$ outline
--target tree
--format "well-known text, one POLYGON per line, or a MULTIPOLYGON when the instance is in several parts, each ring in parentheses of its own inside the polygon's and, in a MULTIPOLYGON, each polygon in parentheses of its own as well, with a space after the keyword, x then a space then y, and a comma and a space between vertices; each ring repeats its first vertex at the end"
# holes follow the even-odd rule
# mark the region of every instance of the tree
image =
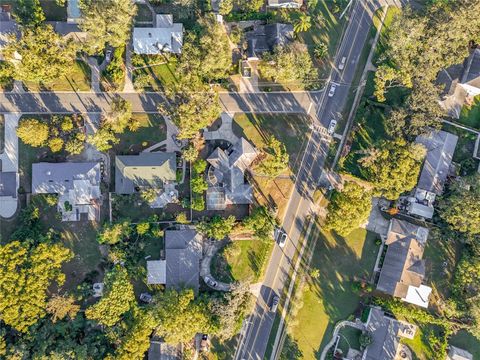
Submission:
POLYGON ((65 150, 71 154, 71 155, 75 155, 80 154, 84 150, 86 137, 84 133, 79 132, 72 136, 65 144, 65 150))
POLYGON ((188 218, 187 217, 186 213, 182 212, 176 215, 176 222, 180 223, 181 224, 188 224, 189 222, 188 218))
POLYGON ((197 225, 197 230, 202 233, 206 236, 213 239, 217 240, 221 240, 228 236, 232 231, 236 220, 235 216, 231 215, 226 218, 216 215, 207 222, 205 220, 197 225))
POLYGON ((135 301, 135 295, 126 269, 118 265, 116 265, 112 270, 105 275, 104 284, 104 295, 98 302, 86 309, 85 314, 88 319, 97 321, 99 324, 107 326, 112 326, 119 322, 123 314, 130 310, 135 301))
POLYGON ((452 183, 450 194, 443 196, 439 202, 438 207, 440 217, 450 225, 455 230, 472 235, 480 234, 480 175, 474 175, 469 177, 464 178, 463 181, 452 183))
POLYGON ((314 46, 314 55, 317 60, 324 60, 328 55, 328 45, 324 42, 320 42, 314 46))
POLYGON ((262 240, 268 240, 272 238, 274 229, 277 225, 276 217, 274 213, 264 206, 260 206, 255 208, 252 212, 250 216, 246 217, 243 221, 243 226, 248 230, 252 230, 256 237, 262 240))
POLYGON ((224 294, 223 298, 211 299, 210 303, 211 311, 219 320, 219 328, 222 330, 218 333, 218 337, 223 340, 230 339, 238 333, 246 316, 252 308, 255 300, 250 292, 250 285, 247 281, 243 283, 235 283, 232 287, 231 291, 224 294))
POLYGON ((365 178, 372 183, 375 188, 375 195, 383 196, 391 200, 397 199, 403 192, 412 190, 416 185, 421 166, 422 161, 427 150, 420 144, 410 144, 403 140, 397 140, 395 141, 386 141, 378 148, 369 150, 369 155, 364 157, 359 160, 361 166, 365 171, 365 178))
POLYGON ((343 187, 342 191, 335 190, 327 208, 328 213, 324 227, 329 230, 333 230, 340 235, 345 236, 349 234, 353 230, 357 228, 367 220, 372 208, 372 192, 354 182, 346 182, 343 187))
POLYGON ((292 44, 281 47, 276 47, 272 54, 265 53, 263 60, 259 64, 259 70, 264 77, 271 79, 276 82, 287 83, 299 83, 308 86, 312 80, 316 78, 316 72, 306 46, 297 42, 292 44))
POLYGON ((266 157, 261 163, 261 168, 263 173, 271 177, 275 177, 279 175, 288 168, 289 155, 286 149, 285 145, 275 138, 275 136, 271 135, 268 140, 267 143, 266 157))
POLYGON ((134 17, 138 8, 129 0, 104 0, 100 1, 94 0, 80 0, 79 5, 82 15, 79 26, 82 30, 88 33, 88 50, 90 54, 97 54, 103 51, 106 44, 116 47, 124 47, 129 39, 134 17))
POLYGON ((66 248, 59 244, 52 244, 47 241, 36 245, 31 242, 13 241, 0 247, 0 302, 0 312, 3 322, 20 332, 27 332, 28 328, 44 316, 47 306, 47 290, 54 281, 60 285, 65 281, 65 276, 61 270, 62 264, 73 257, 72 253, 66 248))
POLYGON ((64 142, 61 138, 57 137, 53 137, 48 140, 48 145, 51 151, 55 153, 55 152, 59 152, 63 149, 64 143, 64 142))
POLYGON ((153 304, 152 312, 155 318, 157 325, 155 332, 156 335, 164 338, 167 343, 177 343, 190 341, 198 332, 209 333, 213 327, 213 322, 209 315, 208 307, 200 301, 194 299, 194 292, 190 289, 183 290, 178 292, 176 290, 168 289, 164 292, 155 296, 155 300, 153 304))
POLYGON ((189 89, 188 86, 182 85, 177 88, 178 92, 170 92, 169 96, 172 106, 163 104, 159 106, 159 111, 165 113, 178 126, 179 130, 177 137, 180 139, 191 139, 195 137, 200 130, 208 126, 220 116, 221 110, 218 100, 218 94, 208 87, 204 87, 197 89, 189 89))
POLYGON ((150 345, 150 337, 156 325, 155 319, 150 310, 146 309, 135 308, 132 323, 126 324, 127 333, 122 338, 120 344, 115 351, 114 359, 121 360, 142 360, 145 358, 145 354, 150 345))
POLYGON ((30 119, 26 118, 28 119, 21 120, 16 131, 19 138, 26 144, 30 145, 34 147, 38 147, 42 146, 46 144, 49 136, 49 128, 47 124, 36 119, 30 119))
POLYGON ((237 8, 242 12, 248 13, 257 12, 261 9, 264 4, 264 0, 234 0, 234 4, 236 8, 237 8))
POLYGON ((52 315, 52 322, 54 323, 58 320, 62 320, 68 316, 70 319, 74 319, 80 309, 79 305, 75 304, 75 300, 72 296, 64 295, 60 295, 56 294, 51 298, 49 300, 46 307, 46 311, 52 315))
POLYGON ((132 107, 131 103, 119 96, 115 96, 112 101, 110 110, 107 114, 105 119, 105 123, 116 133, 123 133, 128 126, 132 131, 132 128, 139 128, 133 122, 139 122, 132 119, 132 107))
POLYGON ((3 51, 5 59, 13 63, 13 77, 18 80, 44 83, 48 84, 64 76, 69 72, 75 58, 76 51, 73 42, 66 40, 54 31, 51 25, 44 25, 33 28, 23 28, 20 40, 13 39, 8 43, 3 51))
POLYGON ((313 279, 318 279, 320 276, 320 270, 317 268, 312 268, 310 271, 310 277, 313 279))
POLYGON ((112 146, 119 143, 119 139, 116 137, 114 132, 108 126, 104 126, 99 129, 92 135, 89 135, 87 139, 88 142, 95 147, 100 151, 106 151, 111 150, 112 146))
POLYGON ((15 19, 20 25, 27 26, 38 26, 42 24, 46 19, 39 0, 16 0, 14 8, 14 15, 15 19))
POLYGON ((210 16, 199 19, 200 31, 198 33, 192 33, 186 36, 182 50, 182 54, 178 68, 181 77, 186 77, 197 76, 208 82, 222 79, 227 77, 231 66, 232 59, 230 45, 228 36, 223 26, 217 22, 213 16, 210 16))
POLYGON ((197 159, 192 165, 192 169, 195 175, 199 175, 204 173, 206 169, 207 165, 207 162, 203 159, 197 159))
POLYGON ((190 182, 192 192, 199 194, 201 194, 208 189, 208 185, 204 178, 200 176, 195 176, 197 177, 193 177, 190 182))
POLYGON ((103 227, 102 231, 98 235, 98 239, 99 243, 104 244, 108 244, 112 245, 116 244, 129 237, 132 231, 129 220, 127 220, 117 223, 109 224, 111 223, 106 223, 103 227))
POLYGON ((150 203, 154 202, 157 198, 159 194, 159 190, 155 188, 151 187, 144 187, 146 188, 142 188, 140 192, 140 196, 145 202, 150 203))
POLYGON ((219 9, 219 14, 225 16, 229 14, 230 14, 233 9, 233 0, 223 0, 220 2, 219 9))
POLYGON ((308 31, 311 27, 311 17, 304 13, 300 15, 300 16, 294 24, 294 32, 297 33, 304 32, 308 31))
POLYGON ((372 343, 373 339, 372 340, 372 335, 370 332, 366 331, 362 331, 362 332, 359 337, 359 343, 362 348, 365 348, 372 343))

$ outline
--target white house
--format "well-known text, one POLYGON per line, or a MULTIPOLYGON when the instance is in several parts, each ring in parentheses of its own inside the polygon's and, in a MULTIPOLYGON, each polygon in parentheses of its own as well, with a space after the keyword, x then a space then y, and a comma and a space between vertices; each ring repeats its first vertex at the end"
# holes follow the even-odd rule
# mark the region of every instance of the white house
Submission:
POLYGON ((163 52, 168 52, 180 55, 183 43, 183 24, 179 23, 173 23, 173 15, 156 14, 156 27, 135 27, 133 30, 133 42, 134 52, 138 54, 153 55, 161 54, 163 52))

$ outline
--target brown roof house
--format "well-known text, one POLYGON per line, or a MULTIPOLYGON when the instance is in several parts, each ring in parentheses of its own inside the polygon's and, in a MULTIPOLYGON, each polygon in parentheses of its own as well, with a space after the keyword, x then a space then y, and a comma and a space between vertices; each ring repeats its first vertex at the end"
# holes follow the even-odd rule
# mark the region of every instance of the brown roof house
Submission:
POLYGON ((362 360, 391 360, 412 359, 412 354, 409 348, 401 343, 401 338, 409 339, 413 339, 416 332, 416 326, 402 321, 397 320, 385 315, 384 311, 378 308, 371 308, 367 322, 367 330, 372 336, 372 343, 366 347, 362 360))
POLYGON ((428 229, 408 222, 396 219, 392 219, 390 225, 385 244, 388 246, 381 270, 379 279, 377 285, 377 289, 383 292, 399 298, 407 302, 426 308, 428 307, 429 297, 432 289, 422 284, 425 276, 425 262, 422 258, 428 236, 428 229))
POLYGON ((475 96, 480 95, 480 49, 478 48, 471 52, 470 56, 465 60, 463 64, 457 64, 441 71, 437 78, 437 82, 444 86, 444 92, 441 99, 440 104, 452 117, 459 118, 462 107, 472 103, 475 96))
POLYGON ((253 193, 252 186, 245 181, 245 173, 251 164, 258 155, 258 151, 246 139, 242 138, 229 150, 223 150, 219 147, 214 150, 207 160, 210 165, 208 169, 207 176, 208 188, 206 196, 207 210, 224 210, 228 204, 251 204, 253 201, 253 193))
POLYGON ((202 236, 193 229, 182 229, 178 230, 165 230, 165 258, 160 260, 147 261, 147 284, 162 284, 169 288, 181 289, 186 288, 192 288, 197 294, 199 287, 200 263, 202 256, 202 236))

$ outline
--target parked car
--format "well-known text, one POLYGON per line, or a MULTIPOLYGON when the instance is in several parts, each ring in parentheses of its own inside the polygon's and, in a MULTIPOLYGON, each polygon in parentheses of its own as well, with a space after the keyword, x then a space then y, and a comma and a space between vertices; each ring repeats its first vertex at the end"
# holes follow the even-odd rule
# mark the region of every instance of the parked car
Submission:
POLYGON ((153 299, 152 295, 151 295, 147 293, 141 293, 140 296, 140 301, 144 302, 145 303, 150 303, 154 300, 153 299))
POLYGON ((328 133, 331 135, 334 134, 337 123, 337 121, 333 119, 330 122, 328 129, 328 133))
POLYGON ((218 283, 211 278, 209 277, 205 277, 205 281, 207 285, 214 288, 217 287, 218 283))
POLYGON ((279 301, 279 296, 275 294, 273 297, 270 307, 270 311, 272 312, 276 312, 278 307, 279 301))
POLYGON ((111 62, 113 53, 113 50, 111 48, 107 48, 107 50, 105 52, 105 61, 107 64, 111 62))
POLYGON ((209 342, 208 335, 203 333, 200 345, 200 351, 203 352, 208 352, 209 350, 209 342))
POLYGON ((342 57, 342 58, 339 64, 338 68, 339 70, 343 70, 345 66, 346 61, 346 57, 342 57))
POLYGON ((278 245, 282 248, 285 246, 287 238, 287 234, 286 233, 283 229, 277 227, 275 236, 277 243, 278 241, 278 245))
POLYGON ((336 83, 332 83, 332 84, 329 91, 328 95, 329 97, 333 97, 334 96, 337 85, 336 83))

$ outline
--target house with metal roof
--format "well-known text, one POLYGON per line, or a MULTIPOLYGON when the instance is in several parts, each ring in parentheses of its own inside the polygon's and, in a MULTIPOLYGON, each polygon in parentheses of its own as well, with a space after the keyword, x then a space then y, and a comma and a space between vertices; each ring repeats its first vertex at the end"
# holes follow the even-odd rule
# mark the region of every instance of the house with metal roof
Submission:
POLYGON ((446 360, 473 360, 473 355, 467 351, 450 345, 446 360))
POLYGON ((95 221, 100 219, 101 193, 100 187, 101 179, 100 162, 76 162, 54 163, 41 162, 32 164, 32 194, 58 194, 58 200, 57 209, 62 215, 62 221, 80 221, 83 213, 88 220, 95 221))
POLYGON ((300 8, 303 2, 302 0, 268 0, 267 3, 268 6, 274 8, 296 8, 296 9, 300 8))
POLYGON ((207 210, 224 210, 228 204, 249 204, 253 202, 253 191, 251 185, 246 182, 245 177, 245 173, 258 154, 254 146, 242 137, 230 150, 224 150, 218 147, 212 153, 207 159, 209 166, 207 173, 207 180, 208 186, 206 198, 207 206, 207 210))
POLYGON ((415 143, 421 144, 426 147, 427 152, 419 178, 417 188, 433 193, 437 195, 441 195, 448 176, 451 172, 451 166, 454 153, 458 140, 458 136, 445 131, 431 130, 427 134, 418 136, 415 143))
POLYGON ((377 290, 399 298, 404 301, 423 307, 428 308, 429 298, 432 288, 422 284, 425 277, 425 261, 422 259, 429 232, 428 229, 396 218, 391 220, 385 244, 387 248, 377 284, 377 290))
POLYGON ((247 43, 247 54, 248 60, 257 60, 261 58, 263 53, 267 52, 271 52, 277 47, 283 47, 294 41, 294 36, 293 25, 289 24, 275 23, 274 24, 260 25, 256 25, 253 30, 246 33, 245 35, 247 43))
POLYGON ((183 42, 183 23, 173 23, 173 15, 165 14, 157 14, 155 19, 156 27, 134 27, 133 32, 133 44, 134 52, 138 54, 153 55, 157 55, 166 52, 177 54, 181 53, 183 42))
POLYGON ((79 7, 79 0, 68 0, 67 7, 67 22, 70 23, 78 23, 78 22, 81 17, 81 11, 79 7))
MULTIPOLYGON (((12 19, 11 12, 11 5, 4 5, 0 7, 0 51, 7 45, 11 37, 15 37, 18 39, 20 36, 20 29, 16 21, 12 19)), ((0 54, 0 60, 3 60, 3 55, 0 54)))
POLYGON ((165 243, 165 258, 160 260, 147 261, 147 284, 162 284, 169 288, 179 289, 188 288, 192 288, 197 294, 199 287, 200 267, 200 263, 202 256, 202 236, 193 229, 183 229, 179 230, 166 230, 164 235, 165 243))
POLYGON ((412 359, 412 354, 410 349, 401 343, 401 338, 409 339, 413 339, 415 335, 417 327, 409 323, 394 319, 386 315, 383 310, 376 308, 371 308, 367 322, 367 330, 372 336, 372 343, 366 347, 361 360, 381 360, 412 359))

